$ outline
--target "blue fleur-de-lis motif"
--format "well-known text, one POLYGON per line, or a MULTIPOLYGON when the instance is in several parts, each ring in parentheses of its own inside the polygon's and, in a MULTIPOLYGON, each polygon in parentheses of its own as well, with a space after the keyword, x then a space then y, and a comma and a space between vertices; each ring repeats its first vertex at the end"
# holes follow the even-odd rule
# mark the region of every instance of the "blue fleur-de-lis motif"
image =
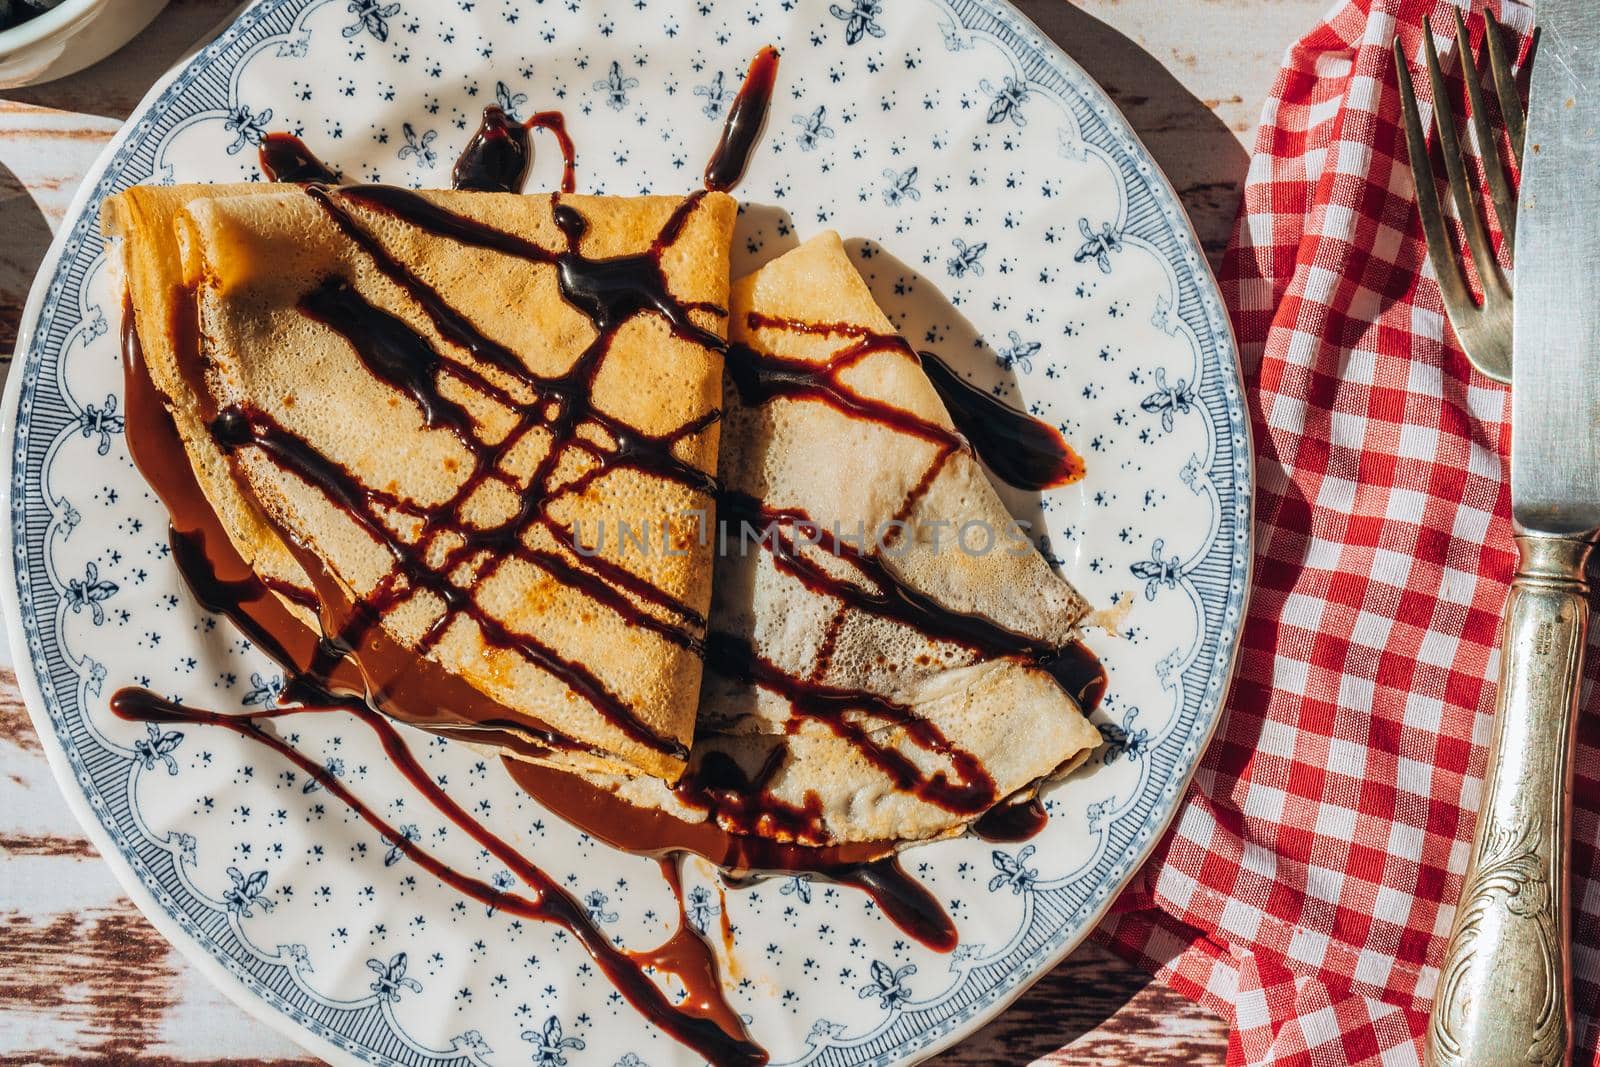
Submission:
POLYGON ((90 611, 94 626, 102 625, 105 621, 104 601, 119 591, 119 587, 116 583, 99 578, 98 565, 90 561, 86 564, 84 578, 70 580, 64 594, 65 603, 74 614, 80 614, 86 606, 90 611))
POLYGON ((635 1052, 628 1052, 621 1057, 613 1067, 649 1067, 635 1052))
POLYGON ((885 204, 895 207, 904 201, 919 201, 922 193, 915 187, 918 175, 918 168, 913 166, 899 173, 891 168, 883 169, 883 175, 890 183, 882 192, 885 204))
POLYGON ((1118 797, 1110 796, 1090 804, 1086 809, 1086 826, 1089 833, 1094 834, 1101 832, 1103 819, 1116 807, 1118 797))
POLYGON ((724 85, 724 73, 718 70, 709 84, 696 86, 693 91, 694 95, 705 98, 705 102, 701 109, 703 114, 712 119, 719 117, 727 100, 733 95, 724 85))
POLYGON ((809 904, 812 899, 811 879, 809 875, 795 875, 786 880, 780 888, 781 895, 791 895, 797 898, 803 903, 809 904))
POLYGON ((453 1038, 450 1046, 452 1051, 463 1051, 475 1054, 481 1059, 494 1051, 479 1029, 470 1029, 453 1038))
POLYGON ((509 116, 514 116, 516 112, 528 99, 527 94, 511 90, 504 81, 496 81, 496 100, 499 107, 509 116))
MULTIPOLYGON (((343 776, 345 768, 343 761, 336 757, 329 757, 325 762, 323 768, 324 772, 331 777, 337 779, 343 776)), ((313 793, 322 787, 322 783, 315 777, 309 777, 302 789, 303 794, 313 793)))
POLYGON ((403 160, 414 156, 421 165, 431 166, 436 162, 437 153, 432 146, 437 137, 437 131, 429 130, 419 136, 412 124, 408 122, 403 124, 403 133, 407 143, 398 150, 398 157, 403 160))
POLYGON ((1173 431, 1176 414, 1187 414, 1195 407, 1197 400, 1195 392, 1185 379, 1179 379, 1175 387, 1168 385, 1164 368, 1157 368, 1155 372, 1156 390, 1142 400, 1140 406, 1144 411, 1159 415, 1163 430, 1169 432, 1173 431))
POLYGON ((355 16, 356 21, 342 30, 343 37, 347 39, 354 38, 364 32, 370 33, 379 43, 387 41, 389 33, 388 20, 400 12, 400 3, 383 4, 381 0, 347 0, 347 11, 355 16))
POLYGON ((283 691, 284 683, 281 675, 264 676, 258 672, 252 672, 249 680, 251 688, 244 696, 242 701, 245 706, 267 706, 275 703, 283 691))
POLYGON ((884 6, 877 0, 854 0, 853 5, 847 8, 839 4, 832 4, 829 9, 832 16, 846 23, 845 39, 848 46, 858 43, 866 34, 878 39, 884 37, 886 32, 876 21, 884 6))
POLYGON ((316 970, 311 962, 306 945, 299 943, 292 944, 279 946, 280 955, 288 957, 292 962, 292 966, 296 970, 312 973, 316 970))
POLYGON ((90 438, 98 434, 100 439, 96 449, 97 454, 103 456, 110 451, 112 434, 124 432, 125 420, 117 411, 118 402, 116 396, 108 393, 103 405, 87 405, 80 418, 80 433, 85 438, 90 438))
POLYGON ((987 124, 995 125, 1008 120, 1018 127, 1026 126, 1027 121, 1021 110, 1021 105, 1031 92, 1026 84, 1006 75, 998 88, 985 78, 980 83, 981 89, 992 97, 986 117, 987 124))
POLYGON ((1109 723, 1098 723, 1097 728, 1106 746, 1102 762, 1107 765, 1124 756, 1131 762, 1136 762, 1149 748, 1151 741, 1148 730, 1143 728, 1134 729, 1133 724, 1139 713, 1138 706, 1130 706, 1125 713, 1121 724, 1109 723))
POLYGON ((975 47, 972 34, 963 32, 962 28, 951 18, 947 16, 940 19, 939 26, 947 51, 957 52, 975 47))
POLYGON ((870 968, 872 981, 858 988, 858 999, 878 998, 880 1006, 886 1010, 893 1010, 910 1000, 911 992, 904 984, 906 979, 917 972, 916 964, 908 964, 896 969, 881 961, 874 961, 870 968))
POLYGON ((224 130, 235 133, 235 139, 226 149, 227 154, 236 155, 247 145, 259 145, 262 141, 274 113, 272 108, 263 109, 259 114, 253 113, 249 107, 243 104, 239 104, 228 110, 224 125, 224 130))
POLYGON ((1093 229, 1086 217, 1080 217, 1079 230, 1085 241, 1074 254, 1074 261, 1081 263, 1093 258, 1102 272, 1108 274, 1112 271, 1110 253, 1122 250, 1121 237, 1115 233, 1109 221, 1104 223, 1098 232, 1093 229))
POLYGON ((685 913, 691 925, 699 932, 703 934, 708 930, 711 920, 722 911, 720 906, 714 902, 710 891, 703 886, 695 886, 690 891, 685 902, 685 913))
POLYGON ((982 276, 984 272, 981 259, 987 249, 987 242, 980 242, 970 246, 960 238, 955 238, 951 240, 956 251, 954 255, 947 259, 946 266, 950 276, 958 278, 965 277, 969 272, 975 276, 982 276))
POLYGON ((1018 368, 1025 373, 1032 373, 1032 357, 1038 353, 1042 347, 1040 342, 1024 342, 1016 330, 1008 331, 1009 346, 1001 350, 997 355, 997 363, 1004 369, 1018 368))
POLYGON ((1178 557, 1174 556, 1163 561, 1164 539, 1158 538, 1152 543, 1151 560, 1136 562, 1129 567, 1133 575, 1146 581, 1144 595, 1147 600, 1153 600, 1160 586, 1175 589, 1181 576, 1181 566, 1178 557))
POLYGON ((836 132, 825 124, 826 114, 826 105, 820 105, 808 115, 796 115, 792 117, 792 123, 800 128, 800 132, 795 139, 802 151, 812 151, 817 147, 820 140, 834 138, 836 132))
MULTIPOLYGON (((386 838, 380 838, 380 842, 389 849, 384 858, 384 866, 388 867, 398 863, 405 853, 400 843, 386 838)), ((414 843, 420 839, 421 835, 420 831, 415 824, 405 824, 400 827, 399 832, 400 837, 404 842, 414 843)))
POLYGON ((264 911, 271 911, 275 906, 273 902, 263 896, 269 873, 264 869, 245 875, 236 868, 229 866, 226 872, 232 882, 232 887, 225 891, 222 898, 229 911, 244 918, 253 917, 253 908, 259 907, 264 911))
POLYGON ((185 832, 178 832, 176 838, 179 848, 180 863, 193 867, 197 864, 197 839, 192 835, 185 832))
POLYGON ((107 676, 107 666, 86 656, 85 661, 89 669, 89 674, 85 686, 87 693, 98 696, 102 692, 102 688, 107 676))
POLYGON ((588 893, 583 900, 585 908, 591 921, 597 924, 615 923, 619 915, 614 911, 605 910, 609 899, 607 894, 599 890, 595 890, 588 893))
POLYGON ((627 92, 639 85, 638 79, 625 75, 618 60, 612 60, 607 77, 593 83, 593 89, 605 93, 607 106, 616 111, 622 110, 628 103, 627 92))
MULTIPOLYGON (((491 887, 499 893, 503 894, 510 890, 515 883, 515 878, 509 871, 501 870, 494 873, 490 880, 491 887)), ((497 904, 492 902, 485 906, 485 916, 493 916, 497 909, 497 904)))
POLYGON ((164 733, 156 723, 147 723, 147 737, 136 741, 133 746, 136 758, 147 771, 153 771, 158 761, 165 765, 169 775, 176 776, 180 771, 176 760, 171 754, 179 745, 185 736, 182 732, 174 731, 164 733))
POLYGON ((551 1015, 540 1030, 524 1030, 521 1035, 522 1039, 535 1045, 533 1063, 538 1067, 566 1067, 567 1061, 565 1053, 569 1050, 580 1051, 587 1046, 582 1038, 564 1035, 559 1019, 551 1015))
POLYGON ((401 989, 406 989, 420 994, 422 987, 417 980, 406 975, 408 964, 407 952, 400 952, 391 957, 387 962, 374 958, 366 961, 366 966, 375 973, 376 979, 369 985, 369 989, 376 993, 379 999, 393 1004, 399 1002, 401 989))
POLYGON ((1027 862, 1036 851, 1036 845, 1027 845, 1014 856, 1000 850, 993 850, 991 860, 998 873, 990 879, 988 886, 989 892, 994 892, 1008 886, 1014 896, 1031 890, 1038 877, 1038 870, 1027 866, 1027 862))

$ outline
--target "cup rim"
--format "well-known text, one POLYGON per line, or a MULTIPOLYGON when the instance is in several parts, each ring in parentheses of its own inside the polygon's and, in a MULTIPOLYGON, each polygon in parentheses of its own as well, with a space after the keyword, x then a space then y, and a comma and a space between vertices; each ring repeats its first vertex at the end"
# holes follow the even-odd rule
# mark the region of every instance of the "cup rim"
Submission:
POLYGON ((0 32, 0 56, 9 56, 42 42, 103 6, 106 0, 64 0, 60 4, 13 27, 0 32))

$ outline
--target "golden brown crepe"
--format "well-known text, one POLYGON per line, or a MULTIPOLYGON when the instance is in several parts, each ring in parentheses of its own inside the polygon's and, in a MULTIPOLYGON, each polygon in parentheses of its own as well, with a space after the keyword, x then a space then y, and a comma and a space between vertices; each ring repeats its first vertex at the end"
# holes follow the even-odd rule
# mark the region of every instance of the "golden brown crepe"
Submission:
POLYGON ((701 660, 676 635, 696 633, 710 597, 709 547, 697 544, 685 509, 706 507, 704 487, 628 464, 606 465, 623 431, 645 437, 675 434, 670 456, 687 471, 714 472, 721 361, 711 344, 723 337, 733 200, 715 193, 700 199, 561 197, 588 225, 575 246, 584 261, 646 255, 661 234, 660 277, 690 326, 675 330, 655 310, 626 310, 588 378, 564 380, 597 341, 591 316, 564 297, 553 261, 506 248, 565 249, 550 198, 478 193, 420 193, 422 204, 505 238, 498 249, 432 231, 346 191, 179 188, 124 193, 108 209, 108 227, 124 237, 131 293, 153 380, 166 395, 204 489, 237 547, 258 572, 304 588, 316 571, 336 585, 317 594, 374 606, 386 637, 464 679, 511 713, 524 713, 581 745, 576 761, 674 780, 693 730, 701 660), (656 552, 621 552, 614 536, 595 559, 573 550, 622 525, 653 530, 656 552), (405 357, 383 375, 361 345, 375 335, 398 339, 405 357), (182 321, 190 292, 198 328, 198 371, 182 372, 182 321), (440 367, 420 388, 404 377, 418 361, 440 367), (514 537, 471 543, 465 539, 504 526, 514 537), (340 472, 335 480, 306 465, 306 454, 340 472), (464 320, 478 341, 450 327, 464 320), (663 236, 681 206, 682 226, 663 236), (674 551, 659 550, 664 525, 674 551), (488 347, 511 353, 499 363, 488 347))
MULTIPOLYGON (((1097 731, 1052 676, 1035 664, 1039 650, 1071 643, 1087 605, 1026 540, 1004 539, 988 553, 960 551, 948 527, 936 549, 933 522, 982 523, 1005 539, 1012 521, 970 450, 927 428, 952 429, 948 415, 913 352, 900 342, 834 233, 824 233, 733 285, 730 372, 719 466, 730 496, 758 498, 768 512, 803 513, 826 530, 873 530, 898 517, 908 522, 907 539, 873 555, 888 573, 877 580, 837 551, 790 541, 800 561, 870 592, 926 597, 942 610, 986 619, 1008 632, 997 644, 1029 650, 1008 655, 993 641, 979 650, 854 598, 831 595, 771 550, 738 547, 736 531, 717 558, 708 660, 690 782, 715 752, 732 756, 750 779, 766 770, 769 795, 791 808, 814 810, 822 843, 925 840, 959 833, 981 812, 937 801, 884 769, 891 752, 914 764, 923 783, 939 778, 960 787, 962 754, 982 764, 990 803, 1070 771, 1101 741, 1097 731), (821 368, 841 359, 845 364, 833 380, 846 406, 878 404, 921 420, 922 436, 796 391, 762 400, 737 388, 739 361, 780 359, 821 368), (861 729, 856 738, 844 737, 832 716, 837 717, 861 729), (943 745, 914 741, 931 724, 943 745), (849 354, 865 338, 873 338, 860 358, 849 354)), ((662 808, 693 822, 709 815, 690 793, 636 777, 598 780, 634 805, 662 808)))
MULTIPOLYGON (((199 483, 243 559, 270 585, 311 593, 311 580, 253 503, 233 481, 226 458, 207 430, 200 413, 200 400, 186 384, 178 366, 178 350, 192 330, 193 296, 185 286, 174 220, 186 204, 199 199, 271 193, 272 187, 252 183, 228 185, 136 186, 106 201, 102 219, 106 235, 120 239, 125 279, 144 358, 154 384, 165 398, 199 483)), ((298 603, 286 602, 288 608, 309 625, 317 624, 314 615, 298 603)))

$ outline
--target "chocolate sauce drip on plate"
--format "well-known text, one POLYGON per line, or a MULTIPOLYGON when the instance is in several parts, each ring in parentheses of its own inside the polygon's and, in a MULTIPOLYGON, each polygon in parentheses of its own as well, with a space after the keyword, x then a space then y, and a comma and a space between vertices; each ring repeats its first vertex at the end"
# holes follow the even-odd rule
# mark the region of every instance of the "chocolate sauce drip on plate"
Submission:
POLYGON ((1020 489, 1040 491, 1074 483, 1084 476, 1085 464, 1055 428, 1004 403, 962 378, 933 353, 921 352, 923 366, 956 425, 991 470, 1003 480, 1020 489))
POLYGON ((752 60, 744 82, 729 110, 720 139, 703 174, 706 189, 725 192, 732 189, 742 178, 766 120, 778 68, 779 54, 775 48, 769 45, 760 50, 752 60))
POLYGON ((1037 794, 1008 800, 996 806, 975 821, 971 829, 980 838, 986 841, 998 843, 1012 843, 1028 840, 1042 831, 1048 822, 1048 813, 1037 794))
POLYGON ((1065 692, 1074 698, 1086 715, 1098 707, 1105 694, 1108 684, 1108 676, 1102 661, 1081 642, 1074 642, 1056 650, 1040 662, 1040 666, 1052 675, 1065 692))
MULTIPOLYGON (((901 931, 936 951, 951 951, 957 941, 952 921, 935 899, 900 868, 895 856, 895 842, 865 842, 812 847, 773 838, 730 833, 713 822, 689 823, 660 810, 637 808, 616 796, 556 769, 509 758, 504 764, 515 781, 547 809, 613 847, 640 854, 664 857, 683 852, 699 855, 718 867, 730 881, 741 881, 754 873, 805 872, 868 892, 885 914, 901 931)), ((739 770, 720 763, 712 773, 718 785, 732 789, 748 779, 739 770)), ((772 805, 771 798, 752 797, 752 806, 772 805)))
POLYGON ((888 918, 899 928, 909 932, 926 946, 940 952, 952 952, 958 944, 958 933, 947 912, 923 884, 906 873, 898 863, 891 859, 831 873, 831 877, 844 884, 852 885, 869 894, 888 918))
POLYGON ((463 191, 520 192, 533 162, 533 153, 530 132, 534 127, 549 130, 555 138, 563 157, 562 193, 575 191, 575 149, 566 129, 563 115, 556 111, 538 112, 522 123, 510 117, 500 106, 490 105, 484 109, 481 124, 454 166, 452 188, 463 191))
POLYGON ((113 695, 111 709, 118 717, 134 722, 215 726, 228 729, 268 746, 333 795, 431 876, 491 909, 559 926, 571 933, 625 998, 652 1024, 718 1064, 765 1064, 769 1056, 750 1040, 723 996, 710 949, 685 924, 659 948, 636 953, 620 949, 589 919, 585 910, 542 870, 458 805, 420 765, 396 729, 382 716, 355 699, 327 706, 279 707, 251 713, 224 714, 177 705, 146 690, 125 688, 113 695), (262 726, 264 722, 286 716, 340 712, 359 719, 377 735, 389 761, 434 807, 519 878, 532 894, 495 888, 440 861, 396 829, 352 792, 341 780, 262 726), (670 970, 690 992, 685 1004, 675 1004, 650 975, 655 970, 670 970))
POLYGON ((268 181, 280 183, 302 183, 319 182, 333 184, 341 181, 338 172, 323 162, 295 135, 280 132, 265 134, 259 148, 259 165, 268 181))

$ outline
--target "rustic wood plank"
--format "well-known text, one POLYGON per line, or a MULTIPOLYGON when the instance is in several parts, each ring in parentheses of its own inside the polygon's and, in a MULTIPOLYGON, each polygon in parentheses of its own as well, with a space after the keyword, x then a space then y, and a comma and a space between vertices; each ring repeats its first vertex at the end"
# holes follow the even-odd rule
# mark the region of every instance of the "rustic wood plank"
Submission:
POLYGON ((929 1061, 931 1067, 970 1067, 1037 1062, 1074 1067, 1126 1064, 1144 1067, 1185 1067, 1225 1062, 1227 1033, 1215 1015, 1167 988, 1151 982, 1150 977, 1097 943, 1088 943, 1034 985, 996 1020, 958 1045, 929 1061))
MULTIPOLYGON (((309 1067, 317 1062, 231 1004, 137 914, 64 806, 9 673, 0 669, 0 1063, 309 1067)), ((1107 88, 1178 190, 1209 256, 1217 257, 1231 230, 1247 163, 1246 144, 1285 47, 1316 20, 1327 0, 1202 0, 1176 5, 1167 0, 1020 0, 1020 7, 1107 88)), ((234 0, 176 0, 128 49, 75 77, 45 86, 7 92, 0 101, 0 293, 0 359, 14 347, 18 320, 32 278, 82 176, 158 75, 236 6, 234 0)), ((1039 982, 998 1020, 934 1061, 939 1067, 1044 1061, 1054 1064, 1202 1064, 1223 1062, 1227 1043, 1222 1022, 1098 946, 1088 945, 1039 982)))
POLYGON ((318 1062, 234 1006, 138 913, 64 805, 10 670, 0 670, 0 1064, 39 1064, 250 1064, 307 1067, 318 1062))

